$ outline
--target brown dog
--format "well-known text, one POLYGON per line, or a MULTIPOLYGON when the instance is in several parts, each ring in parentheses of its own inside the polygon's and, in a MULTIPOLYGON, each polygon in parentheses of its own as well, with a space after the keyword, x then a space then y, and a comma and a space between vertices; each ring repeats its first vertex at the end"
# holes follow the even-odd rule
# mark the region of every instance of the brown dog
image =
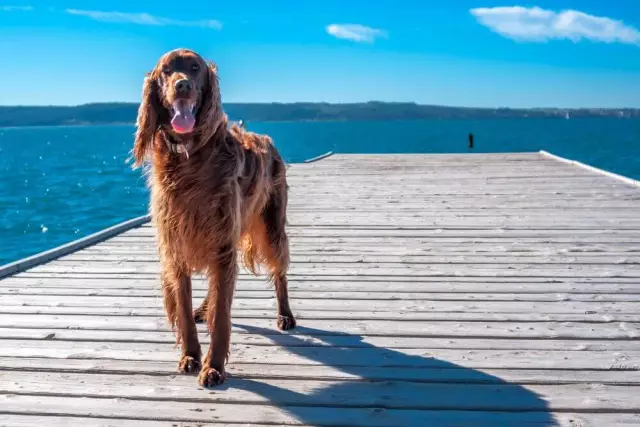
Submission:
POLYGON ((294 329, 296 322, 289 306, 286 274, 289 263, 289 246, 286 231, 287 186, 285 165, 269 137, 248 132, 236 126, 229 127, 222 108, 216 67, 191 50, 179 49, 167 53, 161 57, 154 70, 146 75, 143 90, 143 98, 138 112, 137 129, 133 151, 136 168, 150 156, 151 164, 148 181, 151 192, 150 210, 157 233, 165 311, 170 324, 177 329, 177 339, 182 345, 182 353, 178 366, 180 372, 188 373, 200 370, 198 381, 203 387, 222 383, 225 378, 225 363, 229 356, 231 329, 231 305, 238 272, 237 261, 240 248, 245 266, 256 275, 256 265, 265 265, 275 285, 278 308, 277 326, 283 330, 294 329), (191 272, 201 272, 208 276, 208 294, 200 307, 192 313, 191 272), (206 320, 211 334, 211 344, 201 369, 201 352, 195 320, 206 320))

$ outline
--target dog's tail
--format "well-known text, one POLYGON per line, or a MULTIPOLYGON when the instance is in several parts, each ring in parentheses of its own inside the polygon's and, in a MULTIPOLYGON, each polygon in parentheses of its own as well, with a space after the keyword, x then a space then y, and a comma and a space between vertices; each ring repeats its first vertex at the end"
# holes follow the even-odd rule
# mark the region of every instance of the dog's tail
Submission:
POLYGON ((267 243, 265 240, 266 234, 266 230, 263 229, 265 225, 259 220, 255 220, 250 226, 241 238, 240 246, 241 256, 241 261, 244 267, 251 273, 257 277, 260 273, 258 270, 259 266, 265 264, 265 246, 267 243))
POLYGON ((256 266, 259 264, 258 258, 259 256, 259 251, 249 232, 243 236, 240 247, 241 255, 241 261, 243 266, 250 272, 254 275, 258 275, 256 266))

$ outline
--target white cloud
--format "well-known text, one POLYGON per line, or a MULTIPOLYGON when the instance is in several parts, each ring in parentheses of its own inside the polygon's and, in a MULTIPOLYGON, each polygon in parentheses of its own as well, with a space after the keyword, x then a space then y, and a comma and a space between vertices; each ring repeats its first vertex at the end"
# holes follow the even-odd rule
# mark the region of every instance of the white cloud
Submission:
POLYGON ((640 31, 634 27, 626 25, 621 21, 605 17, 594 16, 580 11, 572 10, 556 11, 533 7, 512 6, 508 7, 479 8, 471 9, 470 13, 476 18, 478 22, 505 37, 521 41, 543 42, 552 39, 567 39, 576 42, 586 39, 597 42, 612 43, 640 44, 640 31))
POLYGON ((0 10, 3 11, 7 12, 20 11, 32 11, 34 7, 28 6, 0 6, 0 10))
POLYGON ((337 38, 349 40, 356 42, 367 43, 373 43, 376 38, 387 38, 387 33, 383 30, 377 29, 358 24, 331 24, 326 27, 327 33, 337 38))
POLYGON ((173 26, 196 27, 216 29, 218 30, 222 28, 221 22, 216 20, 196 20, 190 21, 178 20, 151 15, 147 13, 136 13, 112 12, 85 10, 70 9, 64 11, 69 14, 87 17, 99 21, 113 23, 125 23, 141 25, 158 26, 173 26))

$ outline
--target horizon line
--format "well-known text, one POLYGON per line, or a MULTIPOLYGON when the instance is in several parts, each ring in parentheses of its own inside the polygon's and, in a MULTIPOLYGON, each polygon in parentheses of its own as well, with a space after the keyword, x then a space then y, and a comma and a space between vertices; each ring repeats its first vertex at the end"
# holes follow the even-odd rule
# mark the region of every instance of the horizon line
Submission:
MULTIPOLYGON (((526 107, 492 106, 471 106, 436 104, 424 104, 413 101, 389 101, 369 100, 367 101, 339 102, 317 101, 290 101, 286 102, 278 101, 236 101, 222 102, 222 104, 253 105, 293 105, 300 104, 333 105, 382 104, 410 104, 423 107, 453 108, 462 109, 503 110, 640 110, 640 106, 636 107, 625 106, 613 107, 584 106, 582 107, 566 107, 548 106, 526 107)), ((74 108, 95 105, 122 104, 131 104, 135 105, 141 103, 134 101, 94 101, 78 104, 32 104, 12 105, 0 104, 0 108, 74 108)))

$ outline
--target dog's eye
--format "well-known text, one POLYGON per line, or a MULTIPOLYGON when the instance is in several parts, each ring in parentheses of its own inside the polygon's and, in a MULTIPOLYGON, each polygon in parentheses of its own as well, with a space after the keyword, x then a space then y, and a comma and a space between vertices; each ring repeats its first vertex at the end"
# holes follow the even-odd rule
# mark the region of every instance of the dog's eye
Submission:
POLYGON ((163 74, 167 75, 170 74, 170 69, 166 67, 162 69, 163 74))
POLYGON ((194 63, 192 66, 192 70, 195 71, 199 70, 200 67, 199 66, 197 63, 194 63))

